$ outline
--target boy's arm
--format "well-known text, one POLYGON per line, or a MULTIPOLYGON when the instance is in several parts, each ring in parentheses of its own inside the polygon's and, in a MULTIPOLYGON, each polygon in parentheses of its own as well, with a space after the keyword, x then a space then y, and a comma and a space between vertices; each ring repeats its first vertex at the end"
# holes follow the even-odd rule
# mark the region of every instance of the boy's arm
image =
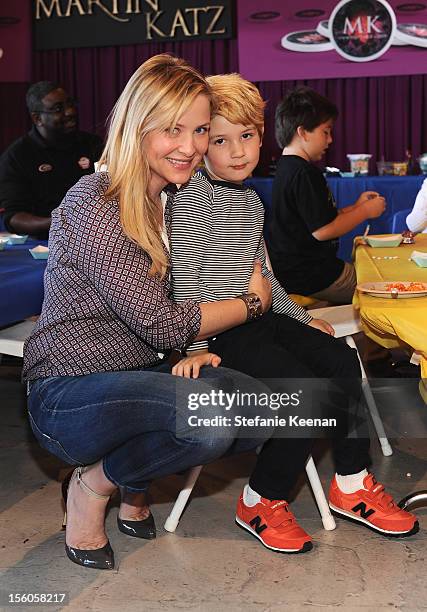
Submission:
POLYGON ((369 199, 373 199, 381 195, 377 192, 373 191, 364 191, 366 192, 362 192, 362 193, 354 204, 341 208, 337 210, 338 214, 345 214, 354 210, 359 207, 361 203, 365 200, 369 199))
POLYGON ((320 171, 313 167, 298 173, 295 177, 293 184, 294 197, 298 207, 298 211, 306 226, 315 239, 322 241, 334 239, 342 236, 367 219, 380 216, 385 207, 385 200, 374 192, 363 192, 353 207, 349 207, 344 214, 339 214, 335 206, 333 197, 323 176, 320 171))
POLYGON ((365 192, 354 205, 344 209, 344 214, 338 214, 333 221, 312 232, 313 237, 320 241, 328 240, 340 237, 352 230, 358 225, 367 219, 379 217, 385 209, 385 199, 377 195, 373 197, 366 195, 366 199, 361 198, 370 192, 365 192))
POLYGON ((310 323, 313 319, 304 308, 294 302, 289 296, 286 291, 276 278, 273 273, 267 250, 265 244, 264 240, 261 236, 261 238, 256 257, 262 262, 262 273, 270 280, 272 287, 272 311, 279 314, 285 314, 298 320, 304 323, 310 323))
MULTIPOLYGON (((206 189, 199 185, 190 182, 186 187, 178 191, 173 202, 172 215, 171 246, 171 257, 172 263, 171 276, 173 296, 174 300, 179 303, 189 299, 199 302, 204 301, 200 284, 200 273, 211 231, 212 205, 210 195, 206 189)), ((194 343, 187 348, 188 351, 199 351, 208 352, 208 340, 201 340, 194 343)))

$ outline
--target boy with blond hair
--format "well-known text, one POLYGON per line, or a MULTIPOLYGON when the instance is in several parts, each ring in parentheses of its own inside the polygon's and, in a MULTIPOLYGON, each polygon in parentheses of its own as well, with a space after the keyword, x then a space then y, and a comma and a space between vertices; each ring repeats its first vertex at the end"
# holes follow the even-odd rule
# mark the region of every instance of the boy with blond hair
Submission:
MULTIPOLYGON (((177 193, 173 204, 171 246, 173 292, 177 302, 192 299, 202 302, 236 297, 247 291, 254 261, 259 260, 264 274, 272 284, 272 310, 262 316, 255 294, 247 304, 248 320, 259 318, 254 323, 237 327, 204 341, 193 343, 187 350, 187 356, 172 369, 174 374, 196 378, 202 365, 224 365, 255 377, 274 379, 330 379, 341 391, 335 406, 347 414, 349 398, 356 403, 361 402, 360 369, 356 352, 333 337, 334 330, 324 321, 314 319, 303 309, 292 301, 267 266, 263 236, 264 210, 258 195, 243 183, 258 163, 264 126, 263 115, 265 104, 255 86, 237 74, 209 76, 214 99, 214 112, 211 120, 209 146, 204 158, 205 166, 177 193)), ((236 522, 272 550, 291 553, 306 552, 312 548, 312 539, 298 524, 288 505, 291 491, 310 454, 314 438, 272 438, 263 447, 254 470, 238 502, 236 522)), ((333 440, 336 471, 330 490, 331 507, 343 517, 352 518, 377 531, 391 535, 409 535, 419 530, 414 515, 400 510, 366 470, 369 463, 369 440, 367 432, 363 437, 338 437, 333 440), (364 507, 363 516, 355 508, 364 507), (384 504, 385 495, 390 503, 384 504)))

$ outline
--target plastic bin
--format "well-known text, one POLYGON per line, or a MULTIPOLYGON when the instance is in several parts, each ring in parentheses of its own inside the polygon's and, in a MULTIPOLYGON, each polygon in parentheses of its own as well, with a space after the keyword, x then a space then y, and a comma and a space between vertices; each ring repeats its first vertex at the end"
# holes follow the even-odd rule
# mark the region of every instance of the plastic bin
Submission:
POLYGON ((347 154, 347 158, 349 159, 350 163, 351 172, 352 172, 356 175, 369 175, 369 162, 372 156, 371 154, 347 154))

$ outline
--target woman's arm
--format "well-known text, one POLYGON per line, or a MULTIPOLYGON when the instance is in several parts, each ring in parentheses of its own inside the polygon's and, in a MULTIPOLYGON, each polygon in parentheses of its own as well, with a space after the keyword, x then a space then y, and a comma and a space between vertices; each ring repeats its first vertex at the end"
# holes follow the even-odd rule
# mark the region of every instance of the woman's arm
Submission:
MULTIPOLYGON (((199 333, 196 339, 205 339, 227 330, 243 323, 247 320, 247 309, 245 304, 241 298, 233 299, 200 304, 202 315, 202 321, 199 333), (242 304, 244 308, 242 312, 242 304)), ((254 270, 249 282, 248 293, 255 293, 261 300, 263 314, 271 307, 271 284, 269 280, 263 276, 261 262, 257 260, 254 263, 254 270)))

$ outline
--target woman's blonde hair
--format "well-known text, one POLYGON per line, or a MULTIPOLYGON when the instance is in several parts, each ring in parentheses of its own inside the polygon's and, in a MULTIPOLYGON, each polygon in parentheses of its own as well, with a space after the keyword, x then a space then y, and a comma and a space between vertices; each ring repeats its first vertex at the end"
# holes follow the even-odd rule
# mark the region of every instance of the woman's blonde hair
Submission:
POLYGON ((255 125, 261 139, 264 129, 264 109, 266 105, 257 88, 254 84, 242 78, 240 74, 236 73, 210 76, 206 79, 211 88, 213 97, 213 113, 222 116, 231 123, 246 125, 255 125))
POLYGON ((150 272, 164 277, 168 267, 168 261, 164 251, 161 236, 161 220, 158 202, 154 202, 149 193, 149 188, 151 173, 144 151, 144 138, 154 130, 163 130, 174 126, 198 95, 203 94, 211 98, 211 91, 205 79, 193 68, 183 60, 166 54, 161 54, 152 57, 141 65, 131 77, 114 107, 109 119, 109 128, 107 141, 99 163, 107 166, 111 183, 105 195, 106 199, 118 199, 120 208, 120 220, 124 233, 147 252, 152 261, 150 272))

